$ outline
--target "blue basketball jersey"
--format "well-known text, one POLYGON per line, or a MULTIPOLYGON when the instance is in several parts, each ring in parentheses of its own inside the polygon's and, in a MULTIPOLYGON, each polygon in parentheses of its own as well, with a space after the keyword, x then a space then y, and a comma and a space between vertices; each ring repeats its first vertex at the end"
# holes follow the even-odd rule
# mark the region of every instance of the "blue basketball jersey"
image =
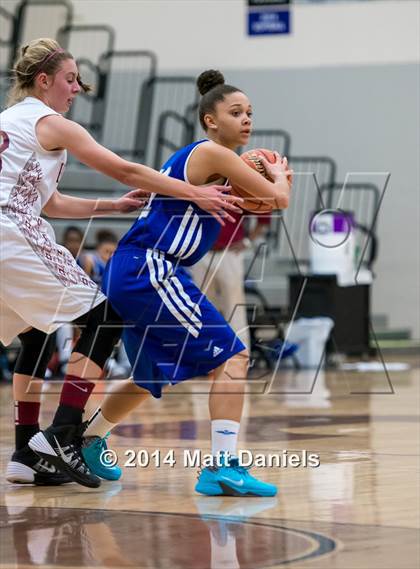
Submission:
MULTIPOLYGON (((102 287, 112 305, 127 325, 124 331, 124 342, 131 365, 134 383, 150 391, 154 397, 160 397, 163 386, 206 374, 246 348, 223 317, 197 286, 182 265, 193 265, 213 246, 221 227, 214 217, 188 201, 152 195, 148 205, 120 242, 116 251, 108 263, 103 278, 102 287)), ((179 150, 164 164, 162 172, 167 175, 185 181, 189 157, 198 146, 207 141, 201 140, 179 150)))
MULTIPOLYGON (((118 249, 130 248, 153 249, 160 251, 175 258, 179 264, 188 266, 194 264, 208 252, 217 238, 221 227, 215 218, 191 202, 184 200, 152 194, 148 204, 142 211, 135 223, 121 240, 118 249)), ((204 139, 193 143, 181 149, 169 158, 161 170, 162 174, 187 182, 187 170, 188 160, 196 148, 208 140, 204 139)))

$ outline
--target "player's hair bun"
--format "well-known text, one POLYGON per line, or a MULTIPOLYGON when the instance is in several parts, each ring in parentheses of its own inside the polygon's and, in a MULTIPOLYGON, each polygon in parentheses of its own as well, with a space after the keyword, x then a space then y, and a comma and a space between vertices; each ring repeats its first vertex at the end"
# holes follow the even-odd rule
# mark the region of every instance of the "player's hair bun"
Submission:
POLYGON ((224 85, 225 81, 223 74, 217 70, 206 70, 200 74, 196 81, 198 89, 201 95, 205 95, 209 91, 218 85, 224 85))

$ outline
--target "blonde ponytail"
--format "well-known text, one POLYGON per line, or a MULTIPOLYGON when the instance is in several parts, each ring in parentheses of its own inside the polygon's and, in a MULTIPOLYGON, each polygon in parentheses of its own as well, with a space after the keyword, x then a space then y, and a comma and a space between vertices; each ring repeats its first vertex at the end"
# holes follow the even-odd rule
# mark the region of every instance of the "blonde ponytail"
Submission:
MULTIPOLYGON (((41 38, 32 41, 28 44, 21 47, 19 55, 13 67, 12 74, 13 72, 12 85, 8 94, 7 105, 8 107, 21 101, 30 94, 34 86, 35 79, 39 72, 43 72, 49 75, 54 75, 60 68, 62 61, 73 58, 72 54, 61 48, 56 40, 48 38, 41 38)), ((90 86, 83 83, 78 75, 77 80, 84 91, 87 92, 91 90, 90 86)))

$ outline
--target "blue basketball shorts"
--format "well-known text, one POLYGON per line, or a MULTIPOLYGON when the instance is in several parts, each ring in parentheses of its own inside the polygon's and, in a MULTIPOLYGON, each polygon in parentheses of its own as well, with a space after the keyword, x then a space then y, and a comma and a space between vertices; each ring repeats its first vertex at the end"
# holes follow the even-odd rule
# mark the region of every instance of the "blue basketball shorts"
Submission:
POLYGON ((123 340, 133 371, 133 377, 136 384, 150 391, 153 396, 159 398, 163 386, 206 374, 246 348, 223 317, 194 283, 188 273, 172 258, 157 250, 125 247, 117 249, 106 268, 102 285, 103 290, 114 308, 124 320, 123 340))

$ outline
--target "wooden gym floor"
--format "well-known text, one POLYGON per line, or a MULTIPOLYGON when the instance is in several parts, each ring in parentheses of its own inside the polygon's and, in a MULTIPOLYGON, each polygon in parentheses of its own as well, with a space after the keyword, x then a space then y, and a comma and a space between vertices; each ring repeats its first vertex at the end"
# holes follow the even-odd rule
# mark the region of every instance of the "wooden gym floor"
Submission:
MULTIPOLYGON (((73 484, 54 488, 18 487, 1 481, 1 568, 52 567, 134 567, 154 569, 253 569, 283 567, 353 569, 357 568, 406 569, 419 567, 419 359, 405 359, 411 364, 411 370, 389 373, 389 382, 384 372, 320 372, 311 393, 314 372, 281 371, 275 378, 267 395, 249 395, 240 446, 263 456, 308 452, 319 455, 320 467, 254 468, 256 475, 279 486, 277 498, 210 498, 194 494, 197 468, 184 466, 184 449, 209 451, 209 429, 205 381, 178 386, 159 401, 151 400, 129 417, 125 424, 117 428, 108 445, 117 452, 122 466, 129 458, 128 449, 148 451, 152 464, 146 468, 123 466, 123 478, 117 482, 104 482, 100 488, 92 490, 73 484), (162 459, 173 448, 174 467, 164 464, 157 468, 151 454, 158 450, 162 459)), ((0 388, 1 404, 1 457, 3 474, 12 449, 13 437, 12 395, 10 385, 0 388)), ((46 387, 43 404, 43 424, 50 422, 57 400, 57 386, 50 383, 46 387)), ((90 410, 98 404, 102 395, 95 393, 91 401, 90 410)), ((261 383, 252 383, 252 391, 261 391, 261 383)))

